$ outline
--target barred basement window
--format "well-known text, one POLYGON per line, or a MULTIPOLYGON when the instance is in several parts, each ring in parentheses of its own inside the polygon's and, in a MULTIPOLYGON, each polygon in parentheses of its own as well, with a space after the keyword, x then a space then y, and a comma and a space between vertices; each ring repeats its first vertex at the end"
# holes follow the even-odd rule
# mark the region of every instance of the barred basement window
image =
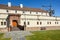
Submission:
POLYGON ((46 30, 46 28, 45 27, 41 27, 41 30, 46 30))
POLYGON ((3 22, 1 22, 1 25, 3 25, 3 22))
POLYGON ((4 22, 4 25, 6 25, 6 22, 4 22))

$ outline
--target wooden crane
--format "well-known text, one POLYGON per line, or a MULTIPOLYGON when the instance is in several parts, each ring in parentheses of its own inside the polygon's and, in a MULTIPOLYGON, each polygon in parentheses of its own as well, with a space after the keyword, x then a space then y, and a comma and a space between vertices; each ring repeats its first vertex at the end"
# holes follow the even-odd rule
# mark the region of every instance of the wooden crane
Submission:
MULTIPOLYGON (((48 11, 50 16, 53 16, 54 12, 54 9, 53 11, 51 3, 50 1, 50 6, 46 6, 44 5, 41 7, 46 8, 50 8, 46 11, 48 11)), ((46 10, 46 9, 45 8, 45 10, 46 10)))

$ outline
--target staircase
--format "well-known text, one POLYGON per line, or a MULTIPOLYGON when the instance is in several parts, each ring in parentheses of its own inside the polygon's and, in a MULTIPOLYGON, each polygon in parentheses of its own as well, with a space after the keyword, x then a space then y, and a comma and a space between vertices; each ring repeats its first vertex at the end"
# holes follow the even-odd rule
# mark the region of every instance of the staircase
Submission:
POLYGON ((19 31, 21 30, 17 27, 12 27, 11 31, 19 31))

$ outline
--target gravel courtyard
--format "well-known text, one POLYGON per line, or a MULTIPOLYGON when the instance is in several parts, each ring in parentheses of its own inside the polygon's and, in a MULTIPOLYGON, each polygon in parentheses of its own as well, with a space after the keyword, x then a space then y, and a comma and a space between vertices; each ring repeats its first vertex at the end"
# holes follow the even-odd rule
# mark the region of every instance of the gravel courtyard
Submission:
POLYGON ((7 38, 11 38, 13 40, 25 40, 25 36, 31 35, 33 34, 28 31, 12 31, 10 32, 5 32, 5 33, 4 37, 7 38))

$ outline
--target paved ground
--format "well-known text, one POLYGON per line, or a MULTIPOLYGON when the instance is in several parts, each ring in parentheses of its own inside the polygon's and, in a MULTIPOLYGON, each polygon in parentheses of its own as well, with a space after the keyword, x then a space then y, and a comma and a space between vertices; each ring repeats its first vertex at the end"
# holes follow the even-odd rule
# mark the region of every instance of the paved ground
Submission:
POLYGON ((12 40, 25 40, 25 36, 30 35, 31 35, 33 34, 28 31, 12 31, 10 32, 5 32, 4 38, 5 37, 6 38, 10 38, 11 36, 12 40))

